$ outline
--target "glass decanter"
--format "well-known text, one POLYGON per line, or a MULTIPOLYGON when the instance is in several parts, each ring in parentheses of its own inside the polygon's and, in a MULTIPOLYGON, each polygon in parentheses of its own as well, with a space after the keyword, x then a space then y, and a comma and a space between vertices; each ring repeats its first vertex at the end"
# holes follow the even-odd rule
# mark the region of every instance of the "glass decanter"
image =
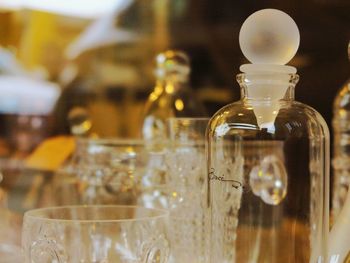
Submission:
POLYGON ((169 50, 157 55, 156 60, 157 65, 155 73, 156 77, 156 85, 153 92, 151 93, 145 106, 142 133, 144 139, 162 139, 166 138, 166 133, 167 119, 171 117, 201 117, 206 116, 204 106, 197 100, 195 95, 189 86, 190 63, 188 57, 185 53, 180 51, 169 50))
POLYGON ((241 65, 242 73, 237 75, 237 80, 241 88, 241 99, 220 109, 211 119, 207 129, 208 151, 208 203, 211 213, 211 262, 276 263, 328 262, 329 200, 329 131, 323 118, 313 108, 294 100, 294 90, 299 78, 294 67, 284 65, 296 54, 299 43, 299 31, 293 19, 279 10, 265 9, 252 14, 244 23, 241 29, 239 42, 243 53, 252 64, 241 65))
MULTIPOLYGON (((335 220, 339 214, 346 200, 350 183, 350 139, 349 135, 350 129, 350 81, 349 79, 338 92, 334 101, 333 110, 333 118, 332 122, 334 139, 333 158, 332 162, 334 174, 332 208, 332 214, 335 220)), ((350 43, 349 41, 348 50, 348 55, 350 60, 350 43)))

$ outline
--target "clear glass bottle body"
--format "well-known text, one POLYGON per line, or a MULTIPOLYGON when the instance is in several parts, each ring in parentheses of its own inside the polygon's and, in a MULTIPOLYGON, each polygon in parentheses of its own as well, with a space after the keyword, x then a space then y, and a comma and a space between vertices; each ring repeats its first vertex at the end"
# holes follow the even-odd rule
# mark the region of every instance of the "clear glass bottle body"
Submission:
POLYGON ((333 157, 332 164, 334 175, 333 186, 332 213, 333 219, 336 219, 340 212, 345 202, 350 183, 350 79, 339 91, 335 99, 333 109, 333 121, 332 121, 334 141, 333 142, 333 157))
MULTIPOLYGON (((288 87, 282 100, 274 100, 263 92, 258 96, 251 97, 255 88, 263 82, 256 74, 239 74, 237 78, 242 90, 241 100, 224 107, 213 116, 208 126, 207 134, 208 144, 208 202, 211 212, 211 262, 259 262, 280 263, 325 262, 327 255, 329 181, 329 133, 325 121, 315 110, 301 103, 294 101, 294 87, 298 79, 298 75, 289 75, 283 76, 288 87), (277 115, 270 128, 262 128, 258 121, 260 117, 255 111, 258 107, 262 111, 277 115)), ((281 84, 277 74, 264 75, 261 79, 270 79, 265 84, 276 87, 281 84)))
POLYGON ((175 117, 201 117, 205 116, 204 106, 196 100, 193 92, 188 88, 187 83, 183 83, 176 81, 166 81, 158 81, 155 89, 150 96, 147 102, 146 107, 143 128, 142 130, 144 138, 150 139, 155 138, 165 138, 166 134, 166 122, 168 118, 175 117))
POLYGON ((159 54, 156 58, 157 63, 156 74, 157 79, 155 89, 150 95, 145 105, 144 116, 142 131, 142 135, 144 139, 162 139, 166 138, 167 130, 167 119, 174 117, 206 117, 205 109, 201 102, 196 98, 195 94, 189 85, 189 78, 190 68, 189 59, 185 53, 178 51, 169 50, 159 54))

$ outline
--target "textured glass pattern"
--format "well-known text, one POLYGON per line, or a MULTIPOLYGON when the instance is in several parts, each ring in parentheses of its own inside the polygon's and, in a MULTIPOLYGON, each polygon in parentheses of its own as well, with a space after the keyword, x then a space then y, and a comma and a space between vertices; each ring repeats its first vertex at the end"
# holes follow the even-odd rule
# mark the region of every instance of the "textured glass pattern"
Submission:
POLYGON ((22 240, 25 256, 25 263, 76 263, 80 262, 93 263, 134 263, 138 262, 151 263, 163 263, 168 262, 169 244, 166 230, 168 215, 166 211, 126 206, 75 206, 69 207, 52 208, 33 210, 26 213, 24 218, 22 240))
POLYGON ((184 262, 203 263, 208 262, 209 258, 208 247, 209 238, 208 231, 209 227, 208 222, 208 211, 206 208, 206 174, 205 169, 206 165, 205 150, 205 132, 209 119, 201 118, 170 118, 168 123, 170 141, 166 156, 166 161, 169 179, 168 184, 172 190, 169 196, 170 220, 171 224, 170 233, 170 237, 172 245, 173 262, 184 262))

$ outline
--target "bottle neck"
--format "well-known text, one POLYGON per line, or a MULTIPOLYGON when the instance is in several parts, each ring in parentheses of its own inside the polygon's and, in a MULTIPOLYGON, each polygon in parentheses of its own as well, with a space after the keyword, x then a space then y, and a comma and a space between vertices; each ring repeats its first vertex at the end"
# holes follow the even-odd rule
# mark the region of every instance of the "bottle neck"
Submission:
POLYGON ((156 85, 157 87, 161 87, 162 90, 166 93, 171 94, 184 88, 188 85, 188 76, 180 76, 176 74, 170 74, 172 75, 168 75, 161 77, 157 78, 156 85))
POLYGON ((255 115, 257 121, 257 125, 261 128, 266 128, 268 132, 275 133, 274 123, 281 107, 280 101, 294 101, 294 88, 298 80, 298 75, 293 74, 270 72, 262 72, 248 73, 237 75, 237 80, 241 87, 241 99, 249 103, 255 115))
POLYGON ((292 101, 294 100, 294 92, 295 86, 298 81, 299 77, 297 74, 271 73, 243 73, 237 75, 237 80, 241 88, 241 100, 248 100, 252 102, 260 102, 258 101, 269 102, 267 101, 275 102, 279 100, 292 101))

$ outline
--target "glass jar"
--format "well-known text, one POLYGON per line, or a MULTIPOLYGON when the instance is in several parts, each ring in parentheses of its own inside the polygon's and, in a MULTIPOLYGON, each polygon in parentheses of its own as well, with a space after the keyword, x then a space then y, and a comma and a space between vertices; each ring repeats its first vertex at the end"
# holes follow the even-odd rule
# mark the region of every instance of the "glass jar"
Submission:
POLYGON ((328 216, 329 188, 329 131, 323 118, 312 108, 294 100, 294 90, 299 75, 267 71, 253 72, 238 74, 237 79, 241 89, 241 99, 221 109, 212 118, 207 128, 208 150, 208 202, 211 212, 211 262, 286 262, 290 263, 313 262, 324 262, 327 257, 328 216))

